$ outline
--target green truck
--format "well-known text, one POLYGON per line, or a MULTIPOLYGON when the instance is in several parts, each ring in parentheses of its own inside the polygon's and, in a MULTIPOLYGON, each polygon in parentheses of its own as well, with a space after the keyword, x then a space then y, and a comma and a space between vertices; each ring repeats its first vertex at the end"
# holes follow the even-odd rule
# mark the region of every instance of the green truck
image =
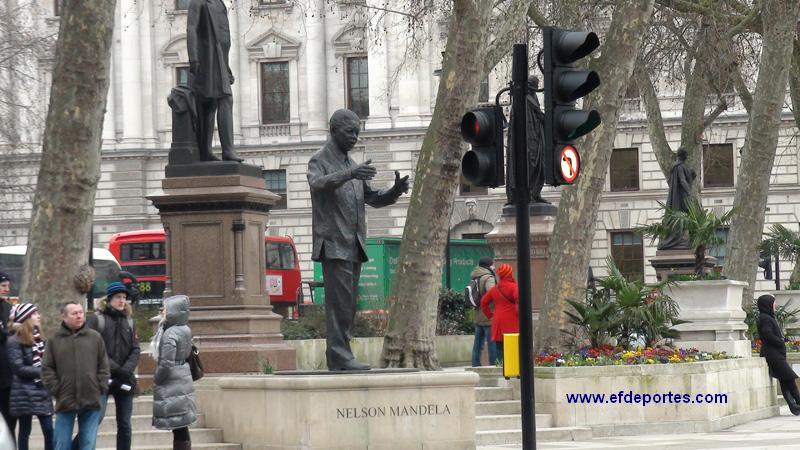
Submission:
MULTIPOLYGON (((363 263, 359 284, 359 297, 357 311, 374 311, 387 309, 386 302, 396 271, 401 239, 397 237, 367 238, 367 255, 370 261, 363 263)), ((450 289, 461 291, 468 284, 472 270, 476 267, 480 258, 484 256, 493 256, 493 251, 487 244, 486 240, 457 240, 451 239, 449 246, 449 265, 445 264, 442 276, 442 288, 447 287, 449 269, 450 289)), ((313 297, 315 305, 324 303, 324 292, 322 288, 316 288, 313 297)), ((319 262, 314 262, 314 281, 323 281, 322 268, 319 262)))

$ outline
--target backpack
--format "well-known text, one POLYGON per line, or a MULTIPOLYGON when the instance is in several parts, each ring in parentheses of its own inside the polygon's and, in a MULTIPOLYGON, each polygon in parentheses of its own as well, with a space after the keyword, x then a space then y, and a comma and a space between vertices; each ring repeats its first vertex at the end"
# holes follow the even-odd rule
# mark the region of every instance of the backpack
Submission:
POLYGON ((464 295, 467 308, 468 307, 479 308, 481 299, 485 293, 481 289, 481 279, 486 276, 493 276, 493 274, 485 274, 480 276, 472 278, 466 287, 465 286, 464 295))
MULTIPOLYGON (((104 314, 97 312, 96 315, 98 322, 98 331, 101 335, 103 333, 105 326, 105 319, 104 314)), ((130 330, 135 333, 134 322, 132 316, 127 316, 127 320, 130 330)))

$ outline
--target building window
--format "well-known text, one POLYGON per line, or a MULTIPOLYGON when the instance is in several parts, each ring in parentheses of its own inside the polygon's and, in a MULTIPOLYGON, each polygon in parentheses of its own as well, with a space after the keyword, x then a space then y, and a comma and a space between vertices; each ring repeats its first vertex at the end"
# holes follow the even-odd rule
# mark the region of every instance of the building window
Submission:
POLYGON ((725 144, 707 144, 703 146, 703 186, 707 188, 718 187, 734 187, 734 160, 733 145, 729 143, 725 144))
POLYGON ((262 98, 261 102, 262 116, 262 124, 288 123, 290 119, 290 106, 289 75, 288 62, 270 62, 261 64, 261 86, 262 98))
POLYGON ((474 186, 465 178, 461 174, 460 183, 460 187, 459 191, 460 195, 488 195, 488 188, 483 186, 474 186))
POLYGON ((489 101, 489 81, 488 76, 480 82, 479 96, 478 101, 482 103, 485 103, 489 101))
POLYGON ((175 85, 188 85, 189 81, 189 66, 179 66, 175 68, 175 85))
POLYGON ((616 265, 622 274, 629 280, 644 280, 644 271, 643 248, 641 236, 633 232, 627 231, 625 232, 611 232, 611 255, 616 265))
POLYGON ((617 149, 613 149, 610 165, 610 188, 612 192, 621 191, 634 191, 639 190, 639 157, 637 148, 621 148, 617 149))
POLYGON ((346 59, 347 71, 347 108, 356 113, 362 119, 369 117, 369 104, 368 61, 367 57, 354 57, 346 59))
POLYGON ((188 8, 190 0, 175 0, 175 10, 188 10, 188 8))
POLYGON ((708 250, 708 255, 715 257, 717 261, 716 265, 724 268, 727 255, 727 244, 729 233, 729 228, 721 228, 716 230, 716 236, 723 241, 718 245, 713 247, 708 250))
POLYGON ((266 189, 280 196, 281 198, 273 207, 273 209, 287 209, 286 171, 282 169, 278 170, 264 170, 263 173, 266 184, 266 189))

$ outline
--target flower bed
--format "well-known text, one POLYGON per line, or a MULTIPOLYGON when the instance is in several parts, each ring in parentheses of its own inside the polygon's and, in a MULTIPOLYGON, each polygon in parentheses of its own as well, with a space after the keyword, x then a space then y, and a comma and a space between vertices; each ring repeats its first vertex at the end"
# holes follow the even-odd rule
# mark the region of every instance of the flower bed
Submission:
MULTIPOLYGON (((786 340, 785 344, 787 352, 800 352, 800 339, 791 339, 787 341, 786 340)), ((752 344, 752 350, 754 354, 759 354, 761 349, 762 342, 760 339, 756 339, 752 344)))
POLYGON ((541 367, 554 367, 628 365, 649 364, 664 364, 729 359, 730 357, 724 352, 702 352, 694 348, 688 349, 654 348, 648 348, 632 351, 627 351, 621 348, 606 345, 595 347, 589 347, 566 353, 557 352, 547 353, 542 353, 535 357, 535 365, 541 367))

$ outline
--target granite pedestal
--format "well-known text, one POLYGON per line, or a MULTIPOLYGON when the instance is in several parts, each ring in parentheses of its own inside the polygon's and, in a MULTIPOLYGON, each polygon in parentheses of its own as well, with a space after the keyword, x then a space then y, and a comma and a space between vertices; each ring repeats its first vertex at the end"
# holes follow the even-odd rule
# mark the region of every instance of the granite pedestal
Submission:
MULTIPOLYGON (((186 176, 167 178, 162 181, 162 192, 147 197, 159 211, 167 238, 167 276, 164 295, 186 294, 191 298, 190 325, 207 374, 252 372, 259 371, 259 361, 268 361, 272 367, 280 369, 295 369, 295 351, 284 343, 280 330, 281 317, 272 311, 265 283, 265 253, 264 238, 270 208, 280 197, 265 190, 263 178, 246 175, 249 171, 244 170, 237 174, 209 176, 186 176)), ((153 362, 144 357, 139 371, 146 373, 153 362)))

